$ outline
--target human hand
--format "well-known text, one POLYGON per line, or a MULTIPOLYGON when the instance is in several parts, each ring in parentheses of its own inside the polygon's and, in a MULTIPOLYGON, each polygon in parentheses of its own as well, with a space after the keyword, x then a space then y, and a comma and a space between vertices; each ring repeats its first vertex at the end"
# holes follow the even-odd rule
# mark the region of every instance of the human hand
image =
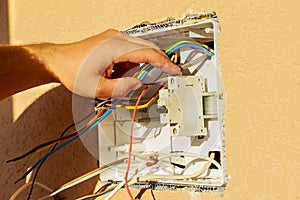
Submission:
POLYGON ((125 35, 116 30, 107 30, 107 31, 75 43, 60 45, 54 45, 50 46, 48 51, 43 54, 49 54, 41 58, 45 61, 47 68, 51 73, 56 81, 61 82, 66 88, 75 93, 80 95, 99 98, 103 97, 122 96, 131 90, 141 87, 141 82, 137 79, 132 77, 114 78, 113 69, 119 71, 125 71, 140 63, 149 63, 161 69, 167 73, 173 75, 181 73, 179 68, 168 59, 167 55, 151 42, 135 37, 125 35))

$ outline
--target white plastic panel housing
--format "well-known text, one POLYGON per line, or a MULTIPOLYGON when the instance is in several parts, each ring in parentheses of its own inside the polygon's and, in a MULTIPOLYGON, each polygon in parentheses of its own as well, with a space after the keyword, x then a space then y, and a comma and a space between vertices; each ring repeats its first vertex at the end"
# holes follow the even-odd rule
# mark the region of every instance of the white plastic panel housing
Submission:
MULTIPOLYGON (((151 161, 169 156, 169 163, 161 162, 155 166, 146 168, 139 172, 138 176, 161 175, 179 175, 184 169, 184 174, 190 175, 199 171, 207 162, 202 160, 194 161, 195 157, 181 156, 176 156, 177 152, 196 155, 200 157, 208 157, 214 152, 214 160, 220 165, 220 169, 212 165, 200 176, 196 178, 181 179, 175 179, 171 176, 167 179, 161 178, 137 183, 131 186, 138 188, 150 187, 157 190, 172 190, 183 188, 193 191, 224 191, 227 182, 224 127, 224 90, 221 75, 221 66, 219 60, 219 49, 218 42, 219 26, 216 18, 202 20, 195 20, 191 22, 162 27, 155 29, 146 28, 132 29, 126 32, 131 35, 138 36, 156 43, 160 48, 165 49, 171 44, 179 39, 190 39, 210 45, 214 50, 214 55, 202 62, 189 68, 191 74, 180 76, 168 76, 166 88, 160 89, 158 100, 153 103, 146 109, 138 111, 133 130, 133 156, 130 174, 134 173, 136 169, 151 161)), ((128 156, 129 134, 132 112, 123 108, 118 108, 99 125, 99 156, 100 166, 128 156)), ((123 163, 100 174, 101 182, 112 181, 116 183, 123 181, 127 163, 123 163)), ((193 49, 185 48, 180 51, 180 56, 182 64, 200 57, 204 54, 198 51, 191 59, 193 49)))

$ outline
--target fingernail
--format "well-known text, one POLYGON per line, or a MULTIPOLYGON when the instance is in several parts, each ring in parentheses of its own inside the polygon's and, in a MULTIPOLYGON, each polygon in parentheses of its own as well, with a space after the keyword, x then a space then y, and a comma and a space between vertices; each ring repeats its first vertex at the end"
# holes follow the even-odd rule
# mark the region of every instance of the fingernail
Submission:
POLYGON ((176 68, 175 69, 174 64, 170 69, 171 74, 176 75, 181 75, 182 73, 180 68, 176 65, 175 64, 176 68))

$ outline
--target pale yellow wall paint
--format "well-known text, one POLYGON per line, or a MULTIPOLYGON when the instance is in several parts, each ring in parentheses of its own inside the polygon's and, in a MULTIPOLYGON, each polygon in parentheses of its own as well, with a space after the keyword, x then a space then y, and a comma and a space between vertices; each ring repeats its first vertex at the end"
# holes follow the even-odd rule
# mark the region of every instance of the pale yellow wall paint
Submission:
MULTIPOLYGON (((163 19, 168 16, 179 17, 190 10, 207 12, 213 10, 217 12, 222 29, 220 38, 221 56, 224 82, 227 96, 226 111, 226 131, 228 172, 231 176, 228 188, 224 195, 197 195, 184 192, 155 192, 157 199, 289 199, 300 198, 299 184, 300 180, 300 147, 299 143, 300 135, 299 77, 300 73, 299 52, 299 29, 300 25, 299 14, 300 5, 297 0, 277 1, 266 0, 262 1, 235 0, 227 1, 160 1, 118 1, 114 0, 108 1, 92 0, 88 1, 68 0, 60 1, 20 0, 16 1, 10 0, 9 4, 10 22, 10 39, 12 43, 24 43, 45 41, 56 42, 63 42, 74 41, 110 28, 124 29, 145 20, 155 21, 163 19)), ((5 149, 1 151, 1 168, 4 173, 1 172, 1 194, 4 190, 5 198, 16 189, 12 182, 17 177, 13 165, 4 164, 2 157, 9 158, 18 155, 32 147, 37 142, 41 142, 50 137, 49 131, 58 132, 71 121, 70 100, 70 94, 62 88, 58 88, 47 93, 41 92, 42 97, 37 100, 29 98, 25 99, 21 96, 12 98, 14 104, 24 101, 29 101, 33 102, 15 123, 8 124, 0 122, 1 130, 1 135, 9 133, 10 137, 1 137, 1 142, 5 149), (40 131, 48 132, 48 137, 44 136, 39 139, 40 131), (22 134, 20 142, 18 135, 22 134)), ((79 143, 67 149, 51 159, 40 176, 40 181, 54 187, 95 167, 94 161, 79 143), (62 172, 66 172, 62 176, 58 177, 62 172)), ((64 193, 71 194, 70 200, 93 186, 92 181, 64 193)), ((151 199, 150 193, 146 193, 145 199, 151 199)), ((120 195, 117 199, 123 199, 120 195)))

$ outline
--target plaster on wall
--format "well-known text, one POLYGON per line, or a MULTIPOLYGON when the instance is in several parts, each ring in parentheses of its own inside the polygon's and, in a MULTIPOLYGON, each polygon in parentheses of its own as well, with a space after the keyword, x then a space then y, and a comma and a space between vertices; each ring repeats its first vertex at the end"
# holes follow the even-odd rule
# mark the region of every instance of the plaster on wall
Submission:
MULTIPOLYGON (((185 12, 191 9, 195 11, 216 11, 220 20, 222 30, 220 38, 221 56, 224 82, 227 94, 226 117, 226 131, 228 172, 231 176, 228 188, 224 195, 190 194, 186 192, 155 192, 157 199, 299 199, 300 155, 299 141, 300 137, 299 76, 300 72, 299 53, 299 2, 295 0, 289 0, 282 2, 275 2, 270 0, 260 1, 237 0, 227 1, 182 1, 176 0, 156 1, 102 1, 98 0, 88 1, 67 0, 63 1, 56 0, 52 1, 26 0, 11 1, 9 3, 11 38, 11 43, 24 43, 44 41, 57 42, 63 42, 74 41, 102 31, 108 28, 124 29, 145 20, 156 21, 163 19, 168 16, 179 17, 185 12)), ((44 92, 37 100, 27 99, 33 101, 13 124, 10 120, 1 118, 0 128, 1 154, 1 199, 7 199, 20 184, 14 187, 13 182, 17 176, 15 165, 5 165, 5 160, 21 153, 38 143, 54 137, 51 133, 57 134, 72 121, 70 104, 71 95, 64 88, 60 87, 44 92)), ((44 183, 54 188, 60 185, 65 181, 78 176, 96 167, 95 162, 79 142, 52 157, 41 172, 39 180, 44 183)), ((87 188, 91 191, 94 181, 66 191, 70 199, 89 192, 87 188)), ((24 101, 23 96, 15 96, 13 102, 24 101)), ((126 193, 121 193, 114 199, 123 199, 126 193)), ((147 192, 144 199, 152 199, 151 194, 147 192)), ((43 192, 37 188, 37 193, 43 192)))

